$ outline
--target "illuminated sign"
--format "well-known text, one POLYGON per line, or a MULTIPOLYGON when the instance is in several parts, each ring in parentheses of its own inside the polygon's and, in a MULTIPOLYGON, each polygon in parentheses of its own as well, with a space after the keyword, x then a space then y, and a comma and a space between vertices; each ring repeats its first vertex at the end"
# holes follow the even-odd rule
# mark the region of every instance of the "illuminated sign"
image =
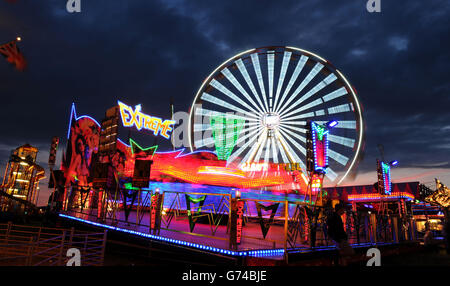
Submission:
POLYGON ((328 166, 328 135, 329 131, 324 127, 313 122, 311 122, 312 141, 313 145, 314 159, 314 171, 319 172, 325 173, 328 166))
POLYGON ((389 195, 391 194, 391 183, 390 170, 390 166, 387 164, 383 162, 381 162, 381 169, 383 177, 384 194, 389 195))
POLYGON ((238 200, 237 203, 237 226, 236 239, 236 243, 239 244, 241 243, 242 235, 243 221, 244 205, 244 201, 242 200, 238 200))
POLYGON ((155 117, 145 114, 141 112, 141 105, 137 105, 133 111, 133 108, 119 101, 118 100, 118 104, 120 108, 120 113, 124 127, 135 127, 139 130, 145 129, 153 132, 154 135, 160 135, 167 139, 171 138, 170 137, 170 133, 173 129, 172 125, 176 122, 172 120, 164 120, 163 122, 161 118, 155 117))
POLYGON ((269 165, 268 163, 254 163, 246 162, 239 168, 243 171, 250 172, 264 171, 268 171, 269 165))

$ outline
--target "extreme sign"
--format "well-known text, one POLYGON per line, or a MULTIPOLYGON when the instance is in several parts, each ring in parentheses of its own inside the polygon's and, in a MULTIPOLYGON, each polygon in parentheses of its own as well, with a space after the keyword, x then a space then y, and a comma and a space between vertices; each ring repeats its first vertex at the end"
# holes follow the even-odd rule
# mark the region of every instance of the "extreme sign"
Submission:
POLYGON ((133 111, 133 108, 119 101, 118 100, 118 104, 120 108, 120 113, 124 127, 136 127, 139 131, 145 129, 153 132, 154 135, 160 135, 167 139, 171 138, 170 137, 170 133, 173 129, 172 125, 176 122, 172 120, 164 120, 164 123, 161 118, 155 117, 145 114, 141 112, 141 105, 137 105, 133 111))

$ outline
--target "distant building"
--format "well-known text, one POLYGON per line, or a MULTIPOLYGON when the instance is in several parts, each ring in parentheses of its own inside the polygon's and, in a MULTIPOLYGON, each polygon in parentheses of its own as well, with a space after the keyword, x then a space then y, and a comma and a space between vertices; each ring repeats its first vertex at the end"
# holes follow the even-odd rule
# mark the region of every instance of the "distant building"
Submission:
POLYGON ((17 148, 11 152, 11 155, 6 167, 1 189, 3 193, 2 199, 3 207, 8 200, 11 204, 11 199, 17 202, 24 201, 36 205, 39 194, 39 181, 46 177, 44 168, 36 164, 36 160, 38 149, 28 144, 26 144, 17 148))

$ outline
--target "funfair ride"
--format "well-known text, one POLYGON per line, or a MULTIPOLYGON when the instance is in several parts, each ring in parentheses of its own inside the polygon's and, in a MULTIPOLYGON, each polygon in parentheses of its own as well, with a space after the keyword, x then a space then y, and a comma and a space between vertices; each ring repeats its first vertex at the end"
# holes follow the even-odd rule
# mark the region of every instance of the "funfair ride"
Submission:
POLYGON ((227 60, 213 71, 203 82, 195 97, 190 111, 189 124, 190 128, 189 137, 191 151, 202 149, 215 150, 218 158, 227 162, 227 166, 241 168, 253 163, 284 164, 298 167, 299 171, 306 173, 306 159, 307 155, 306 144, 307 122, 315 122, 322 125, 332 120, 340 122, 329 136, 329 154, 330 160, 326 175, 330 185, 339 185, 354 167, 361 151, 364 130, 360 103, 353 88, 341 72, 328 61, 313 53, 293 47, 265 47, 250 50, 240 53, 227 60))

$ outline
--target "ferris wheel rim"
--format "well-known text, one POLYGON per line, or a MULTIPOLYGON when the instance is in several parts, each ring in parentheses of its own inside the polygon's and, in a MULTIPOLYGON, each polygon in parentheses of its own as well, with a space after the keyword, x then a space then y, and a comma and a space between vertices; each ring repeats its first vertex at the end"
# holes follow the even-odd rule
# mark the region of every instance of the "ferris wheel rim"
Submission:
POLYGON ((291 50, 306 56, 315 58, 315 61, 324 65, 332 69, 344 83, 346 89, 351 95, 351 101, 355 107, 353 112, 358 123, 355 128, 357 135, 357 144, 356 149, 353 153, 353 157, 349 165, 347 162, 344 174, 335 185, 339 185, 345 179, 355 166, 360 156, 364 138, 364 120, 362 116, 362 110, 360 102, 353 87, 347 79, 332 63, 320 56, 310 51, 290 46, 265 46, 267 47, 254 48, 239 53, 227 59, 209 74, 202 83, 195 96, 190 109, 188 120, 188 139, 190 151, 192 152, 196 149, 193 143, 192 136, 194 132, 193 125, 193 116, 196 102, 204 89, 214 78, 216 74, 234 63, 234 61, 241 58, 245 55, 250 55, 253 53, 261 54, 257 50, 264 50, 268 51, 272 49, 274 50, 278 48, 286 51, 291 50))

